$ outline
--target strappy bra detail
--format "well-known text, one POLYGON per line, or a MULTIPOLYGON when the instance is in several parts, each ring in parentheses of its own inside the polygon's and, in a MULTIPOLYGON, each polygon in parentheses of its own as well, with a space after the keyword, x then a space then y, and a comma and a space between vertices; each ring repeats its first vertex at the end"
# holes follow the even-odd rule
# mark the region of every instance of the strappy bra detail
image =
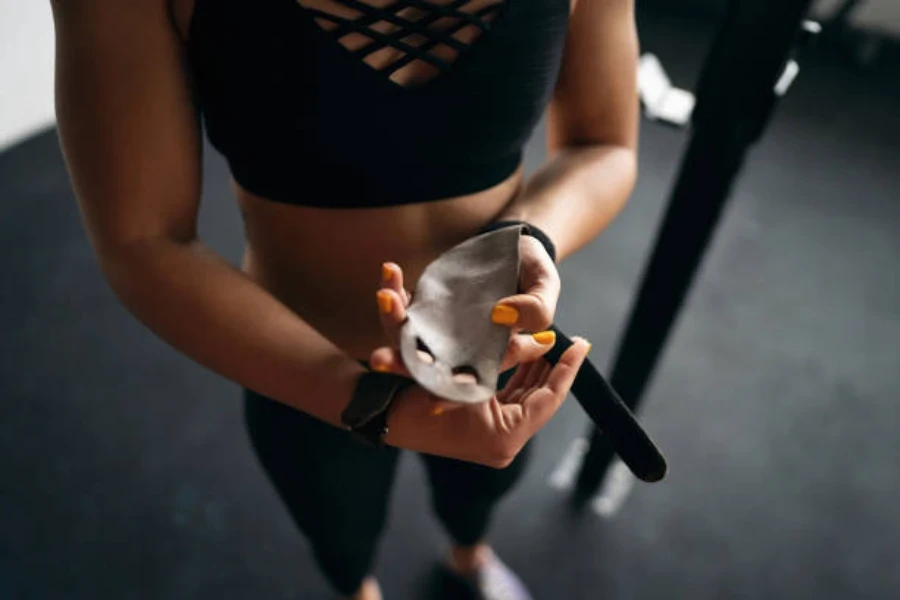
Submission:
POLYGON ((189 33, 188 52, 195 92, 210 143, 226 157, 235 180, 247 190, 274 201, 302 205, 343 208, 394 205, 429 201, 478 192, 503 181, 520 166, 522 149, 547 106, 558 74, 568 19, 568 0, 304 0, 196 0, 189 33))
POLYGON ((466 12, 463 8, 476 3, 472 0, 456 0, 446 5, 420 0, 391 0, 388 6, 376 7, 359 0, 334 0, 340 4, 358 13, 352 19, 311 7, 307 8, 325 30, 355 55, 364 59, 387 47, 401 52, 379 71, 391 75, 417 60, 435 68, 437 73, 450 71, 452 65, 442 54, 458 55, 470 45, 458 37, 464 29, 474 27, 479 34, 490 29, 489 18, 495 17, 503 7, 505 3, 492 1, 486 6, 479 7, 471 12, 466 12), (358 33, 364 41, 358 47, 352 48, 352 41, 345 41, 351 33, 358 33), (387 33, 375 28, 383 23, 390 29, 387 33))

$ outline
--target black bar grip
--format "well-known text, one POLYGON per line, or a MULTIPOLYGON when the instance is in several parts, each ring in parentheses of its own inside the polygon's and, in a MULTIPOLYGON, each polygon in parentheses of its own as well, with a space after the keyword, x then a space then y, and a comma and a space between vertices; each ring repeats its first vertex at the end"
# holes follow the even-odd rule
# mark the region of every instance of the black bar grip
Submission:
MULTIPOLYGON (((655 482, 664 478, 667 468, 666 461, 654 443, 616 392, 596 368, 590 360, 586 359, 577 375, 571 391, 594 424, 603 431, 613 448, 638 479, 649 482, 655 482)), ((555 365, 567 349, 573 345, 572 340, 556 327, 552 326, 557 341, 552 349, 545 354, 546 360, 555 365)))

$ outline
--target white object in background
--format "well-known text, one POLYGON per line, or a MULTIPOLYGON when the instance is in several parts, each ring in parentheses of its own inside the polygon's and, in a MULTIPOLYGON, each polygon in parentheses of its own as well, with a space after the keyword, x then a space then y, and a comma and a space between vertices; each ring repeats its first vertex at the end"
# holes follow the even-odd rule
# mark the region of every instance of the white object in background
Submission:
POLYGON ((548 481, 549 485, 554 488, 560 490, 571 489, 574 485, 576 474, 583 461, 583 456, 587 452, 589 444, 585 438, 576 438, 570 445, 556 469, 551 474, 548 481))
MULTIPOLYGON (((890 37, 900 36, 900 3, 896 0, 866 0, 857 5, 850 14, 849 24, 854 27, 890 37)), ((816 19, 826 19, 834 14, 835 10, 843 4, 843 0, 817 0, 811 13, 816 19)))
POLYGON ((54 28, 50 2, 30 0, 13 0, 6 2, 0 1, 0 151, 13 144, 53 124, 55 120, 54 97, 54 28))
POLYGON ((613 517, 623 505, 634 485, 635 477, 621 460, 616 459, 610 466, 608 470, 599 494, 592 500, 591 505, 593 509, 600 517, 607 518, 613 517))
POLYGON ((695 96, 690 92, 673 86, 658 58, 649 52, 640 57, 638 69, 638 86, 639 94, 647 116, 652 119, 667 122, 675 125, 684 126, 688 124, 695 104, 695 96))
MULTIPOLYGON (((635 478, 626 465, 616 458, 609 467, 599 492, 591 501, 590 505, 596 514, 603 518, 612 518, 624 504, 635 482, 635 478)), ((577 474, 583 462, 584 456, 589 448, 589 442, 584 438, 576 438, 570 445, 559 464, 551 474, 548 480, 549 485, 558 490, 568 490, 574 487, 577 474)))
POLYGON ((786 65, 774 88, 774 93, 779 97, 784 96, 793 82, 799 72, 799 64, 791 58, 786 65))

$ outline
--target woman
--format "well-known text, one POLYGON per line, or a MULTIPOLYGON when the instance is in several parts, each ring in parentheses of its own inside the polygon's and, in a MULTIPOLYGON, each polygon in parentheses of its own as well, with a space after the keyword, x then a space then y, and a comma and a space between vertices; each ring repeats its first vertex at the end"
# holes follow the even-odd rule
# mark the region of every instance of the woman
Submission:
POLYGON ((518 578, 491 552, 485 538, 492 508, 522 469, 525 443, 557 410, 590 346, 579 339, 552 370, 540 357, 550 347, 559 280, 551 255, 564 259, 594 238, 619 212, 635 184, 637 111, 635 71, 637 49, 632 0, 403 0, 129 0, 54 0, 57 35, 57 111, 63 148, 90 238, 106 277, 125 305, 155 333, 188 356, 247 388, 246 418, 256 453, 335 589, 346 597, 369 600, 381 596, 370 570, 383 522, 398 448, 420 452, 427 462, 435 511, 453 541, 447 565, 484 598, 528 598, 518 578), (491 318, 511 328, 506 366, 520 365, 515 377, 488 404, 451 409, 416 385, 383 386, 405 370, 394 342, 418 276, 438 254, 502 219, 529 223, 536 235, 521 238, 521 294, 500 301, 491 318), (242 271, 207 250, 195 235, 201 184, 201 114, 210 140, 229 160, 248 242, 242 271), (521 148, 546 108, 551 159, 527 181, 522 180, 521 148), (367 402, 388 427, 366 432, 346 416, 367 402), (349 427, 385 446, 379 450, 357 443, 349 427))

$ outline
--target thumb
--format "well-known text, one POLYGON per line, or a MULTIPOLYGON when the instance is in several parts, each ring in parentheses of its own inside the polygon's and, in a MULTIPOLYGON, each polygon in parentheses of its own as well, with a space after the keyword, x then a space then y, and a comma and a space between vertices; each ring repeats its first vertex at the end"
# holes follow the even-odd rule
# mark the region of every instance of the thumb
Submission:
POLYGON ((558 362, 549 371, 544 373, 543 381, 536 382, 537 389, 521 403, 527 418, 531 421, 535 431, 544 425, 559 408, 565 400, 582 364, 591 348, 591 344, 583 338, 572 337, 573 345, 566 350, 558 362))
POLYGON ((555 307, 541 290, 533 290, 528 292, 507 297, 497 302, 493 309, 491 316, 492 322, 521 330, 536 332, 547 330, 552 323, 555 307))
POLYGON ((536 361, 554 347, 557 337, 552 329, 531 334, 516 334, 512 335, 501 365, 501 372, 509 370, 519 364, 536 361))

